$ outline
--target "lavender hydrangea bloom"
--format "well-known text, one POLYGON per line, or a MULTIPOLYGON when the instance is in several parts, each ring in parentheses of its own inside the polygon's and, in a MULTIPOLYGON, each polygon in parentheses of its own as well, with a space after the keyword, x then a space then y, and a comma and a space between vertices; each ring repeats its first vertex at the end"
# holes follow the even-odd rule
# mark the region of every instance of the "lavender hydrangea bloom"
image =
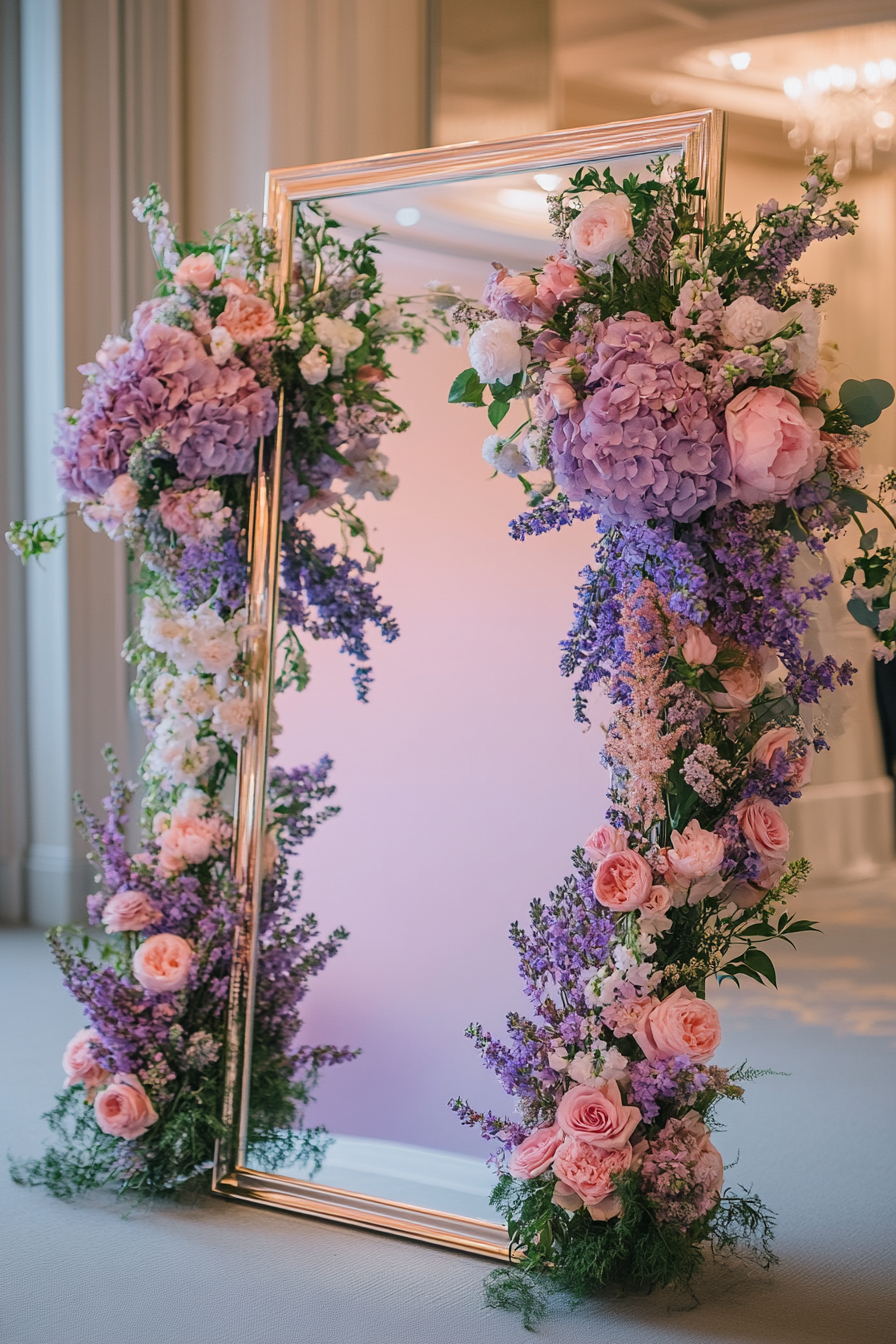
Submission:
POLYGON ((135 445, 159 430, 165 447, 177 460, 180 476, 197 483, 226 474, 244 474, 251 469, 257 439, 274 428, 277 412, 271 389, 260 387, 252 369, 234 357, 218 367, 193 332, 152 320, 153 311, 138 310, 129 349, 106 365, 84 366, 88 378, 80 411, 62 413, 54 451, 58 481, 69 500, 85 501, 98 499, 127 466, 128 458, 135 445))
POLYGON ((568 413, 557 416, 551 438, 551 451, 557 483, 574 500, 593 500, 605 526, 624 521, 641 522, 662 517, 690 523, 708 508, 726 503, 731 496, 731 467, 725 437, 709 412, 701 373, 683 361, 667 327, 639 312, 606 322, 595 348, 586 386, 594 390, 568 413))

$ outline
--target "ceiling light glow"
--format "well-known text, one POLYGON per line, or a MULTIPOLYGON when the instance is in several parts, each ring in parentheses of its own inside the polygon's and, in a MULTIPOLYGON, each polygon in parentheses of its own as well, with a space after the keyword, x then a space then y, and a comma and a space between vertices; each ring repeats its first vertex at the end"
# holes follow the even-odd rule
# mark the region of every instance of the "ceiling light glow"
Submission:
POLYGON ((728 65, 728 57, 724 52, 717 49, 713 49, 708 54, 708 59, 711 64, 717 68, 722 69, 728 65))
POLYGON ((540 191, 507 188, 500 190, 497 194, 498 202, 504 207, 533 214, 537 214, 546 218, 548 210, 546 196, 540 191))
POLYGON ((803 84, 801 79, 795 76, 788 76, 783 83, 783 90, 788 98, 795 100, 799 99, 803 91, 803 84))
POLYGON ((419 222, 421 215, 419 210, 414 207, 401 207, 396 212, 395 219, 401 225, 407 227, 414 225, 419 222))
POLYGON ((733 53, 730 57, 730 63, 733 68, 738 71, 742 71, 747 69, 751 62, 751 53, 746 51, 733 53))
POLYGON ((546 192, 551 192, 561 185, 563 179, 555 174, 545 173, 536 173, 533 180, 546 192))
POLYGON ((882 80, 887 83, 891 83, 896 81, 896 61, 886 58, 879 62, 879 69, 882 80))
POLYGON ((896 121, 893 113, 885 110, 879 110, 874 114, 873 119, 874 125, 883 130, 891 129, 896 121))

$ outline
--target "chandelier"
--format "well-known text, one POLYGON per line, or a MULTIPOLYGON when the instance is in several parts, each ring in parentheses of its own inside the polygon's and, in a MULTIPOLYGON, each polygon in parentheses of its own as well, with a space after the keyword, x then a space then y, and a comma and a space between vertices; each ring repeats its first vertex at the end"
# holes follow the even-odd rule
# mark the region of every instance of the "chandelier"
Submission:
POLYGON ((808 70, 803 76, 789 75, 783 80, 783 91, 793 104, 793 119, 786 136, 792 148, 827 152, 834 163, 833 172, 836 177, 845 178, 854 164, 861 169, 871 169, 874 150, 886 151, 891 148, 896 117, 896 60, 886 57, 878 60, 867 60, 858 67, 836 63, 808 70))

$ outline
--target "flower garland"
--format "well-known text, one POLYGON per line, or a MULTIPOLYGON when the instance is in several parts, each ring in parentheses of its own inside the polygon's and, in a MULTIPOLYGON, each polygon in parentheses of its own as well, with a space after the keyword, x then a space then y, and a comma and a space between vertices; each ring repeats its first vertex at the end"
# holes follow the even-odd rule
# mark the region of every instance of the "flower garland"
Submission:
POLYGON ((451 389, 450 400, 487 408, 492 427, 482 454, 497 472, 521 478, 531 508, 510 526, 519 540, 591 518, 596 521, 595 561, 582 572, 573 628, 563 644, 562 672, 575 678, 575 717, 586 722, 586 694, 599 685, 614 705, 603 757, 611 775, 608 817, 573 854, 574 871, 545 902, 532 902, 530 929, 510 929, 532 1015, 509 1014, 507 1044, 475 1025, 467 1032, 518 1108, 512 1120, 453 1102, 460 1119, 497 1144, 495 1206, 505 1214, 519 1264, 491 1276, 489 1301, 522 1310, 527 1326, 545 1310, 545 1288, 581 1295, 609 1287, 635 1290, 690 1282, 706 1245, 725 1251, 746 1240, 768 1264, 773 1216, 750 1191, 725 1189, 723 1162, 710 1138, 716 1106, 757 1073, 711 1063, 721 1040, 719 1016, 704 994, 709 976, 776 983, 769 945, 815 928, 788 908, 810 865, 787 859, 791 836, 782 811, 809 778, 811 753, 827 747, 813 709, 824 691, 850 683, 854 668, 806 647, 811 608, 833 581, 818 562, 831 538, 856 521, 861 555, 846 569, 852 615, 877 633, 876 656, 890 660, 896 648, 895 551, 862 521, 871 508, 890 526, 896 472, 874 498, 861 489, 864 430, 894 398, 888 383, 837 382, 817 311, 834 290, 802 282, 793 265, 811 242, 855 231, 855 204, 829 201, 839 185, 815 158, 797 206, 763 205, 752 226, 735 216, 700 236, 692 209, 699 185, 659 160, 646 181, 583 169, 550 204, 560 245, 540 269, 514 275, 496 263, 480 303, 461 302, 449 317, 470 327, 469 363, 451 389), (516 400, 527 413, 511 434, 497 432, 516 400))
MULTIPOLYGON (((88 366, 81 408, 62 412, 54 452, 60 488, 89 526, 123 541, 140 562, 140 621, 124 652, 135 669, 133 693, 150 743, 142 763, 141 849, 129 855, 124 831, 134 788, 123 783, 109 753, 112 787, 103 822, 78 809, 101 889, 87 900, 91 929, 59 928, 48 935, 57 963, 89 1021, 64 1050, 65 1088, 48 1118, 58 1140, 41 1159, 16 1165, 16 1178, 65 1194, 111 1181, 123 1192, 162 1194, 209 1169, 222 1126, 224 1018, 239 897, 229 874, 232 819, 226 799, 249 718, 244 644, 248 509, 258 438, 273 431, 281 392, 286 407, 281 616, 286 623, 278 685, 305 686, 309 672, 300 630, 314 639, 337 638, 354 663, 357 695, 365 700, 370 682, 368 628, 392 641, 399 629, 368 575, 382 559, 370 546, 356 503, 366 495, 386 500, 398 484, 378 446, 382 434, 407 428, 400 409, 384 393, 387 348, 401 338, 418 345, 424 333, 404 302, 383 302, 372 232, 347 245, 327 212, 313 203, 299 208, 291 285, 280 299, 264 278, 274 255, 273 236, 239 212, 200 245, 178 242, 156 186, 133 209, 147 225, 160 279, 156 297, 138 306, 126 336, 109 336, 88 366), (319 546, 303 518, 321 509, 342 524, 344 547, 319 546), (364 564, 347 553, 353 537, 362 547, 364 564)), ((301 1126, 319 1069, 355 1056, 349 1047, 297 1045, 302 996, 347 935, 342 928, 321 939, 313 914, 298 914, 301 874, 288 879, 287 860, 330 814, 329 758, 311 768, 271 771, 251 1089, 250 1144, 261 1162, 293 1157, 316 1169, 328 1144, 324 1131, 301 1126)), ((7 540, 23 560, 50 550, 62 537, 53 519, 13 524, 7 540)))

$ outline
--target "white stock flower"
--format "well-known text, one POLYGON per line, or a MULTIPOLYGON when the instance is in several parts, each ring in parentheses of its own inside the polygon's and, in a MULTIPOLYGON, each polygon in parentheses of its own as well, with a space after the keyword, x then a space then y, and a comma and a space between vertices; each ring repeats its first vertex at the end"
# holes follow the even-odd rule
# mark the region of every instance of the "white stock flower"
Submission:
POLYGON ((389 302, 384 304, 374 318, 375 325, 382 331, 388 334, 397 334, 401 332, 405 319, 401 309, 397 303, 389 302))
POLYGON ((305 325, 303 321, 293 317, 287 320, 287 334, 285 339, 285 343, 290 350, 297 350, 301 343, 305 325))
POLYGON ((627 1075, 629 1061, 616 1047, 610 1046, 604 1055, 598 1077, 603 1081, 617 1081, 627 1075))
POLYGON ((583 1084, 593 1082, 595 1078, 595 1054, 579 1051, 568 1065, 567 1073, 575 1082, 583 1084))
POLYGON ((720 334, 727 347, 740 350, 747 346, 758 346, 770 340, 794 318, 766 307, 750 296, 741 295, 725 308, 720 325, 720 334))
POLYGON ((318 342, 329 349, 332 355, 332 371, 337 377, 344 372, 346 356, 360 346, 364 339, 364 332, 342 318, 321 314, 314 319, 314 331, 318 342))
POLYGON ((330 364, 320 344, 316 344, 299 362, 299 369, 305 381, 311 385, 316 385, 325 380, 330 371, 330 364))
POLYGON ((198 739, 196 723, 185 715, 173 714, 165 717, 158 726, 154 734, 153 744, 147 756, 147 767, 150 773, 162 777, 171 788, 182 784, 195 785, 196 781, 216 764, 220 754, 214 738, 198 739))
POLYGON ((528 363, 528 350, 520 345, 522 330, 519 322, 503 318, 493 318, 481 324, 470 338, 468 348, 470 363, 483 383, 500 382, 506 386, 528 363))
POLYGON ((247 697, 237 695, 225 696, 215 707, 212 716, 212 726, 217 735, 234 747, 238 747, 246 733, 250 715, 250 705, 247 697))
POLYGON ((227 362, 234 350, 234 341, 229 331, 224 326, 216 325, 210 333, 210 349, 211 357, 216 365, 222 365, 227 362))
POLYGON ((520 452, 514 443, 504 438, 499 434, 493 434, 486 437, 482 447, 482 455, 487 464, 502 474, 515 478, 530 468, 530 460, 520 452))
POLYGON ((803 329, 802 333, 786 342, 788 354, 797 375, 809 373, 815 370, 818 361, 821 326, 821 314, 807 297, 794 304, 782 315, 788 323, 798 321, 803 329))
POLYGON ((347 478, 345 489, 345 493, 359 500, 369 493, 377 500, 385 500, 391 497, 399 483, 399 478, 386 470, 387 460, 381 453, 374 453, 370 457, 355 465, 353 475, 347 478))

